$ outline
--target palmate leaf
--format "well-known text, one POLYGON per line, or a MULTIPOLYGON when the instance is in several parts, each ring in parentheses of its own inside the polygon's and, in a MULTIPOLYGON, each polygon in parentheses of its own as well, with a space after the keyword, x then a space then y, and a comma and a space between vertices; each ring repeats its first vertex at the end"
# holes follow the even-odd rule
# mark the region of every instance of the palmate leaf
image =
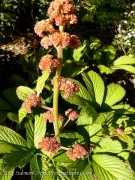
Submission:
POLYGON ((3 141, 1 142, 6 142, 17 145, 24 147, 27 147, 27 144, 23 137, 22 137, 14 131, 13 130, 9 128, 4 126, 0 126, 0 142, 3 141))
POLYGON ((38 144, 45 135, 46 131, 46 123, 43 118, 42 114, 38 115, 35 116, 35 121, 33 125, 33 122, 30 120, 25 124, 27 137, 28 146, 30 147, 34 147, 33 146, 37 148, 38 148, 38 144))
POLYGON ((78 95, 86 100, 87 100, 91 101, 92 99, 90 93, 88 91, 79 81, 73 79, 71 80, 78 84, 79 88, 79 92, 76 94, 78 95))
POLYGON ((108 155, 102 154, 94 154, 92 157, 92 166, 94 170, 94 172, 98 178, 100 180, 130 180, 134 180, 135 178, 135 177, 131 171, 129 170, 128 169, 125 163, 116 157, 108 155))
POLYGON ((41 76, 38 78, 36 88, 37 95, 39 95, 42 91, 45 85, 45 82, 49 76, 50 73, 46 71, 43 71, 41 76))
POLYGON ((112 83, 108 85, 107 88, 107 93, 104 103, 110 106, 112 106, 121 100, 122 100, 122 99, 125 95, 126 93, 124 89, 125 88, 123 88, 118 84, 116 84, 112 83))
POLYGON ((104 152, 115 153, 120 153, 122 150, 122 146, 120 142, 116 140, 112 140, 112 139, 108 137, 106 138, 102 138, 98 145, 94 150, 94 153, 100 153, 104 152))
POLYGON ((101 105, 104 97, 104 89, 105 91, 104 83, 102 79, 97 73, 93 71, 89 71, 86 75, 86 73, 82 73, 83 79, 84 80, 88 90, 90 94, 93 101, 99 103, 97 104, 101 105))
MULTIPOLYGON (((77 105, 80 107, 85 108, 86 109, 88 114, 90 115, 90 113, 93 118, 97 118, 98 116, 98 114, 94 107, 92 105, 91 102, 81 97, 77 94, 73 93, 75 94, 72 94, 69 98, 65 99, 66 101, 72 104, 77 105), (91 105, 89 105, 90 103, 91 105)), ((63 95, 63 91, 61 94, 63 95)))
POLYGON ((35 91, 28 87, 24 86, 20 86, 16 89, 16 93, 19 99, 23 101, 26 101, 24 100, 28 99, 29 95, 35 93, 35 91))
POLYGON ((113 62, 113 66, 125 65, 128 64, 128 65, 131 64, 135 64, 135 58, 128 56, 122 56, 120 57, 113 62))

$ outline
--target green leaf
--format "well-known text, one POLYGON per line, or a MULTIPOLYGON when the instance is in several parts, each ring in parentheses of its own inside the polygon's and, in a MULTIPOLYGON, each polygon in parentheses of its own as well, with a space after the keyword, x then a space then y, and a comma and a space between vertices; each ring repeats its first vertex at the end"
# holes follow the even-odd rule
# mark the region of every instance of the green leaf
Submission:
POLYGON ((33 150, 27 149, 28 150, 15 151, 14 153, 14 151, 9 154, 4 155, 3 159, 5 164, 4 165, 4 169, 6 170, 10 170, 17 167, 22 168, 27 164, 30 162, 33 157, 35 153, 33 150))
POLYGON ((23 101, 27 100, 30 94, 35 94, 35 91, 28 87, 24 86, 20 86, 16 89, 16 93, 19 99, 23 101))
POLYGON ((95 121, 93 122, 99 124, 104 124, 106 121, 106 123, 112 121, 114 117, 114 112, 112 111, 110 112, 99 113, 99 115, 95 121))
POLYGON ((26 131, 27 143, 28 147, 31 148, 34 146, 34 125, 32 121, 32 120, 29 119, 25 124, 26 131))
POLYGON ((130 180, 134 180, 135 178, 135 177, 131 171, 129 170, 128 169, 125 163, 116 157, 107 155, 99 154, 94 154, 92 157, 92 165, 95 173, 99 180, 130 180))
POLYGON ((7 112, 7 117, 11 120, 18 123, 19 122, 18 115, 15 113, 9 112, 8 114, 7 112))
POLYGON ((135 110, 135 108, 134 108, 128 104, 117 104, 119 105, 115 105, 110 108, 114 109, 117 114, 134 114, 135 110))
POLYGON ((19 146, 27 147, 27 143, 26 142, 23 138, 24 137, 22 137, 14 131, 13 130, 9 128, 4 126, 0 126, 0 141, 5 142, 11 143, 12 144, 21 145, 19 146))
POLYGON ((79 60, 79 63, 74 62, 74 60, 68 60, 64 61, 63 71, 62 72, 62 76, 67 77, 72 77, 73 78, 80 74, 89 67, 85 65, 87 64, 86 63, 82 61, 80 62, 79 60), (68 72, 67 70, 68 68, 68 72))
POLYGON ((33 172, 35 172, 31 175, 31 179, 34 180, 41 180, 42 175, 40 174, 40 170, 38 158, 37 156, 34 156, 31 161, 30 164, 30 171, 33 172))
POLYGON ((78 84, 79 88, 79 92, 76 94, 78 95, 86 100, 90 100, 91 102, 92 99, 90 93, 88 91, 79 81, 72 79, 74 82, 78 84))
POLYGON ((36 115, 35 118, 34 126, 33 124, 31 120, 30 119, 27 123, 26 121, 25 127, 26 127, 27 140, 29 147, 31 147, 36 146, 34 147, 38 148, 38 144, 45 135, 46 131, 46 123, 44 119, 43 120, 43 116, 41 113, 40 115, 36 115))
POLYGON ((85 128, 89 135, 90 139, 90 140, 92 143, 96 143, 99 142, 100 138, 101 140, 102 130, 102 126, 99 124, 93 124, 85 126, 85 128))
POLYGON ((3 180, 11 180, 13 175, 14 175, 14 169, 12 169, 9 171, 4 171, 3 168, 4 161, 3 163, 3 158, 4 157, 0 158, 0 179, 3 180))
POLYGON ((77 121, 77 125, 88 125, 92 124, 92 119, 91 112, 92 111, 86 112, 86 108, 84 108, 86 107, 82 108, 78 118, 77 121))
POLYGON ((20 151, 22 148, 23 147, 15 144, 12 144, 8 142, 2 141, 0 141, 0 148, 1 146, 0 150, 0 154, 11 153, 13 151, 20 151))
POLYGON ((83 44, 83 45, 78 48, 73 50, 73 57, 75 61, 77 61, 81 60, 84 55, 84 53, 86 50, 86 43, 83 44))
MULTIPOLYGON (((90 36, 90 46, 89 44, 90 49, 92 49, 96 50, 100 48, 101 47, 101 43, 100 39, 96 38, 97 37, 90 36)), ((95 51, 95 53, 96 53, 96 52, 95 51)))
POLYGON ((72 173, 73 172, 72 176, 73 180, 75 179, 78 180, 94 180, 93 176, 91 175, 93 174, 92 171, 91 165, 89 161, 87 160, 89 159, 84 158, 86 159, 79 159, 74 162, 71 162, 73 163, 69 165, 68 170, 68 171, 72 173))
POLYGON ((121 151, 123 152, 120 152, 117 156, 124 158, 126 160, 128 160, 130 152, 125 151, 121 151))
POLYGON ((88 90, 90 94, 92 99, 100 105, 101 105, 103 100, 104 94, 104 89, 105 91, 104 84, 104 83, 102 79, 97 73, 93 71, 89 71, 86 75, 86 73, 82 73, 82 75, 88 90))
POLYGON ((128 143, 128 135, 127 135, 123 133, 122 133, 118 135, 118 138, 122 141, 128 143))
POLYGON ((72 162, 72 161, 67 155, 65 150, 64 152, 62 151, 63 152, 59 151, 59 153, 54 157, 54 161, 60 164, 64 164, 65 166, 71 164, 72 162))
POLYGON ((110 106, 112 106, 121 100, 123 100, 121 99, 125 96, 126 92, 125 93, 124 87, 123 89, 120 85, 112 83, 108 85, 107 88, 107 96, 106 94, 105 102, 104 103, 110 106))
POLYGON ((112 140, 112 139, 108 137, 106 138, 102 138, 101 141, 100 141, 98 146, 94 149, 94 153, 100 153, 104 152, 115 153, 120 153, 122 150, 122 146, 120 142, 116 140, 112 140))
POLYGON ((19 123, 21 123, 21 122, 27 115, 27 111, 23 108, 21 107, 18 112, 19 119, 19 123))
POLYGON ((39 95, 42 91, 45 85, 45 83, 48 78, 50 73, 46 71, 43 71, 41 76, 38 78, 36 88, 37 95, 39 95))
POLYGON ((98 65, 98 67, 101 73, 103 74, 104 73, 109 74, 113 73, 113 70, 110 68, 104 65, 98 65))
POLYGON ((120 69, 125 70, 131 73, 135 74, 135 67, 134 67, 130 65, 120 65, 118 66, 119 65, 115 66, 114 65, 113 69, 120 69))
POLYGON ((87 100, 86 100, 81 97, 76 93, 77 94, 73 93, 69 98, 64 98, 64 92, 60 93, 62 94, 62 96, 65 100, 66 101, 72 104, 77 105, 82 107, 82 106, 86 107, 84 106, 88 106, 88 104, 87 100))
POLYGON ((34 141, 35 147, 38 147, 38 144, 45 135, 46 131, 46 123, 44 119, 42 114, 39 115, 41 116, 37 115, 35 117, 34 132, 34 141))
POLYGON ((116 66, 130 64, 135 64, 135 58, 128 56, 122 56, 120 57, 113 62, 113 66, 116 66))
POLYGON ((60 134, 61 140, 63 146, 71 146, 71 144, 79 143, 84 144, 84 140, 83 135, 82 137, 79 133, 71 131, 66 131, 68 132, 64 132, 60 134))
POLYGON ((116 50, 113 46, 109 45, 110 46, 106 45, 104 46, 103 46, 102 50, 102 54, 103 58, 102 56, 103 61, 106 61, 105 64, 108 65, 110 64, 113 59, 114 59, 116 54, 116 50))

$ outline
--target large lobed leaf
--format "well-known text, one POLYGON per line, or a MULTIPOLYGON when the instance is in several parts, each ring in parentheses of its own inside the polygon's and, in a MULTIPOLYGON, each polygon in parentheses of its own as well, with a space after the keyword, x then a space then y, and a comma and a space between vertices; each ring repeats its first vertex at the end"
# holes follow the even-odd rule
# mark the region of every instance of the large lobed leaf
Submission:
POLYGON ((128 169, 125 163, 116 157, 108 155, 102 154, 94 154, 92 157, 92 165, 95 173, 99 180, 134 180, 135 178, 135 177, 132 172, 128 169))

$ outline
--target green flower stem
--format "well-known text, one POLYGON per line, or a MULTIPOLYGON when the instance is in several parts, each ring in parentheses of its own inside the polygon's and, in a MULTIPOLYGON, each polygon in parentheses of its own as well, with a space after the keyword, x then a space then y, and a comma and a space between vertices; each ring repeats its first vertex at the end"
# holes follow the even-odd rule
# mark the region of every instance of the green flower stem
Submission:
POLYGON ((65 123, 59 130, 59 134, 56 135, 56 137, 59 135, 64 128, 70 121, 72 119, 68 119, 65 123))
MULTIPOLYGON (((60 61, 60 65, 58 66, 56 70, 56 74, 54 80, 54 86, 53 101, 53 106, 54 122, 54 128, 55 136, 58 142, 60 142, 60 137, 58 118, 58 104, 59 90, 58 88, 60 76, 61 76, 62 67, 63 59, 63 49, 61 43, 57 48, 57 57, 60 61)), ((62 33, 64 29, 64 26, 60 26, 59 29, 62 33)))

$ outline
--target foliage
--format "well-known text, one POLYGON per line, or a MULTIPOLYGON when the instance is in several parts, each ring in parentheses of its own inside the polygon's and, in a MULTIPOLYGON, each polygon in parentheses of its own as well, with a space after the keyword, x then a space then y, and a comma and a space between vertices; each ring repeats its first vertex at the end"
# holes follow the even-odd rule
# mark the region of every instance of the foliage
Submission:
MULTIPOLYGON (((20 72, 12 73, 8 77, 11 83, 4 90, 0 98, 0 178, 10 180, 15 174, 16 169, 26 169, 32 180, 50 179, 56 179, 68 180, 72 179, 81 180, 85 179, 114 180, 124 179, 131 180, 135 180, 135 168, 134 164, 135 152, 135 108, 126 102, 125 98, 127 94, 126 89, 118 83, 110 81, 109 77, 113 77, 117 70, 123 70, 135 76, 135 58, 130 56, 134 51, 127 49, 123 34, 121 37, 117 34, 107 43, 95 33, 95 36, 86 31, 88 35, 85 38, 85 32, 81 31, 86 24, 95 27, 99 27, 98 31, 106 29, 114 26, 114 22, 122 22, 123 11, 127 11, 127 4, 134 6, 130 1, 87 0, 83 1, 77 0, 73 0, 75 11, 78 15, 78 26, 75 16, 71 16, 70 12, 62 14, 65 18, 61 21, 57 21, 57 16, 52 18, 53 14, 46 12, 49 5, 53 4, 56 0, 52 2, 39 0, 40 1, 11 1, 3 0, 1 6, 1 17, 2 29, 1 33, 4 33, 3 43, 9 37, 14 37, 14 35, 20 33, 31 32, 32 38, 35 42, 34 46, 26 44, 27 48, 22 50, 17 43, 8 44, 9 50, 6 46, 1 46, 3 50, 2 62, 6 65, 5 56, 8 56, 8 61, 15 60, 20 72), (48 16, 55 20, 48 25, 44 24, 44 30, 41 26, 43 21, 38 21, 34 27, 36 21, 48 16), (46 31, 42 38, 41 43, 45 37, 50 39, 40 44, 44 47, 39 47, 38 39, 33 33, 33 26, 35 31, 39 36, 46 31), (122 55, 116 44, 117 35, 123 40, 122 55), (53 35, 58 32, 61 36, 53 41, 53 35), (6 48, 14 54, 6 55, 6 48), (73 33, 77 33, 82 40, 81 44, 79 38, 73 33), (76 24, 74 29, 70 24, 76 24), (68 15, 68 22, 65 15, 68 15), (64 20, 64 25, 60 22, 64 20), (65 33, 69 30, 70 34, 65 33), (54 29, 48 29, 53 26, 54 29), (52 47, 46 48, 47 45, 52 47), (25 16, 21 17, 22 13, 25 16)), ((133 29, 133 20, 129 15, 127 19, 133 29)), ((7 71, 1 67, 0 72, 7 71)), ((133 35, 130 43, 133 44, 133 35)), ((129 7, 130 15, 132 14, 129 7)), ((63 9, 62 13, 67 10, 63 9)))

